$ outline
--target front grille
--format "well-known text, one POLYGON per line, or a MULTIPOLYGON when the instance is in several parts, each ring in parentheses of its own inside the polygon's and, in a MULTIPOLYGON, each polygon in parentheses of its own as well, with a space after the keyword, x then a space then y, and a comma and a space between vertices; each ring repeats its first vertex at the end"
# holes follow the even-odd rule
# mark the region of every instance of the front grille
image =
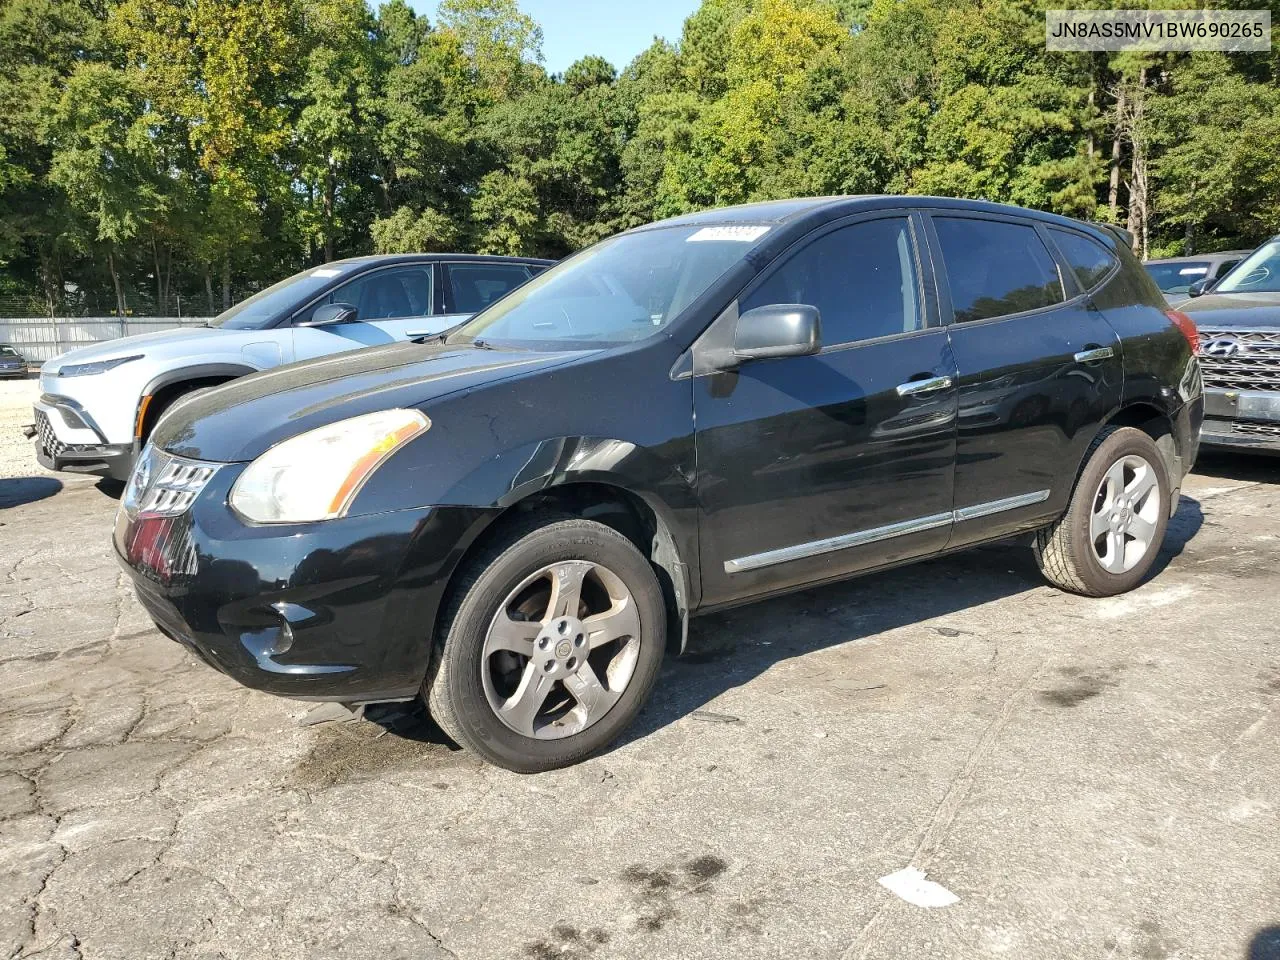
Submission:
POLYGON ((41 444, 46 453, 53 457, 61 456, 67 450, 67 445, 58 440, 48 417, 44 411, 37 408, 35 412, 36 426, 41 444))
POLYGON ((1280 440, 1280 422, 1236 421, 1233 425, 1234 432, 1241 434, 1280 440))
POLYGON ((1238 391, 1263 391, 1280 392, 1280 331, 1250 330, 1214 330, 1201 328, 1200 333, 1201 350, 1200 363, 1205 387, 1238 391))

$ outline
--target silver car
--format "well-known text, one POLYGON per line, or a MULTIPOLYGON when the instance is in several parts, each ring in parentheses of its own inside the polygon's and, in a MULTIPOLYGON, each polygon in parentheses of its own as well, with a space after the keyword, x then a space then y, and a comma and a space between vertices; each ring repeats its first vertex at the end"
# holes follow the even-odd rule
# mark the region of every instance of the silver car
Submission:
POLYGON ((348 350, 429 336, 456 325, 546 268, 552 261, 524 258, 440 254, 363 257, 334 262, 292 276, 237 304, 205 325, 117 339, 72 350, 42 365, 34 423, 26 430, 34 439, 38 460, 47 468, 126 479, 137 453, 160 417, 180 398, 239 377, 292 362, 348 350))

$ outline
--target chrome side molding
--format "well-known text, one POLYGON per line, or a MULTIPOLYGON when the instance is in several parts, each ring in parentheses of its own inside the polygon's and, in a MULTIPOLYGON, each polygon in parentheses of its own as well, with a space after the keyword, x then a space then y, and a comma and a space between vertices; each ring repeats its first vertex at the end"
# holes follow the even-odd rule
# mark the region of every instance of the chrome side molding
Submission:
POLYGON ((724 566, 726 573, 734 574, 791 561, 815 556, 933 529, 954 523, 966 521, 1032 505, 1047 500, 1051 492, 1049 488, 1029 493, 973 505, 955 510, 842 535, 780 548, 725 561, 724 566))
POLYGON ((957 522, 970 520, 1039 503, 1047 500, 1050 495, 1050 489, 1046 489, 1016 496, 978 504, 954 510, 954 517, 957 522))

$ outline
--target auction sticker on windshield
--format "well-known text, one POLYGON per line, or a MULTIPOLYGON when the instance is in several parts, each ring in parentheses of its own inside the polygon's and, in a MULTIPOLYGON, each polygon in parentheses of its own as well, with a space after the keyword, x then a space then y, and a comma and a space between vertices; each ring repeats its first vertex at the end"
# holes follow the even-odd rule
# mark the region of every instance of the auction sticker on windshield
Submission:
POLYGON ((753 242, 768 232, 769 227, 753 225, 724 225, 701 228, 687 238, 686 242, 724 241, 753 242))

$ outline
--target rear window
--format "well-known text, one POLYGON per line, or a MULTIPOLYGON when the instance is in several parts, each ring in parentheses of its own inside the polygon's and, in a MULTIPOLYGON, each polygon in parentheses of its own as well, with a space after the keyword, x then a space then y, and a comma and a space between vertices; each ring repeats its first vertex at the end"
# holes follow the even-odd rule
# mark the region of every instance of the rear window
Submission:
POLYGON ((1117 262, 1116 258, 1100 244, 1080 234, 1053 228, 1048 228, 1051 236, 1071 268, 1081 287, 1087 291, 1097 285, 1111 270, 1117 262))
POLYGON ((1207 277, 1210 265, 1208 261, 1181 261, 1170 263, 1145 263, 1145 268, 1163 293, 1185 293, 1192 284, 1207 277))
POLYGON ((452 264, 447 267, 452 301, 452 313, 478 313, 530 278, 529 268, 518 264, 452 264))
POLYGON ((1034 228, 1009 222, 953 217, 934 218, 949 281, 955 322, 967 322, 1024 312, 1063 302, 1064 293, 1056 265, 1034 228))

